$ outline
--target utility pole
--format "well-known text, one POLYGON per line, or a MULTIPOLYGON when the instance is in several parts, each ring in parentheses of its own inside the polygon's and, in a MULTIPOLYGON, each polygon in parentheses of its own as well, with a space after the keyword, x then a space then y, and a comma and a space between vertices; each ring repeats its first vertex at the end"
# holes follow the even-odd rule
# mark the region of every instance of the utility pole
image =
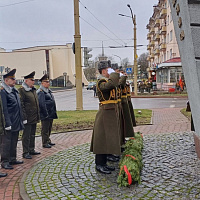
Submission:
POLYGON ((129 8, 131 12, 133 22, 134 28, 134 95, 137 96, 137 59, 136 44, 137 46, 136 40, 137 42, 136 33, 136 15, 133 16, 133 13, 131 8, 129 4, 126 5, 129 7, 129 8))
POLYGON ((81 57, 81 37, 80 32, 79 15, 79 0, 74 0, 74 17, 75 33, 74 37, 75 47, 75 62, 76 78, 76 82, 75 80, 76 86, 76 110, 83 110, 83 104, 82 87, 82 74, 81 57))

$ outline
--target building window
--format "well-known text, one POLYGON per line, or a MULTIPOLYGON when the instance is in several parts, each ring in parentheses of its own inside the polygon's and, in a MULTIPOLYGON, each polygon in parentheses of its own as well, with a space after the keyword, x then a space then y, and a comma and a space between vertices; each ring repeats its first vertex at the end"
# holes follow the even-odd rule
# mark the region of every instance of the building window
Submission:
POLYGON ((167 50, 167 61, 169 58, 169 52, 167 50))
POLYGON ((166 61, 166 53, 164 53, 164 61, 166 61))
POLYGON ((170 49, 170 59, 172 59, 172 49, 170 49))
POLYGON ((169 14, 167 20, 167 25, 169 25, 169 14))
POLYGON ((167 35, 167 43, 169 43, 169 32, 167 35))
POLYGON ((170 34, 170 41, 172 41, 173 37, 172 38, 172 33, 173 33, 171 29, 170 34))

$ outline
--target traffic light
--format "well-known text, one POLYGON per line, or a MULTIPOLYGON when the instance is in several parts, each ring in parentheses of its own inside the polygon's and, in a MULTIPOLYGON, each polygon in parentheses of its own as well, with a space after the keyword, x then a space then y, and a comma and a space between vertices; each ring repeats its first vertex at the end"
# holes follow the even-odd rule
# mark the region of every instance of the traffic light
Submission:
POLYGON ((138 65, 138 74, 141 74, 141 65, 138 65))
POLYGON ((89 66, 89 61, 88 63, 89 60, 92 56, 93 55, 88 53, 92 51, 92 48, 84 47, 84 66, 87 67, 89 66))

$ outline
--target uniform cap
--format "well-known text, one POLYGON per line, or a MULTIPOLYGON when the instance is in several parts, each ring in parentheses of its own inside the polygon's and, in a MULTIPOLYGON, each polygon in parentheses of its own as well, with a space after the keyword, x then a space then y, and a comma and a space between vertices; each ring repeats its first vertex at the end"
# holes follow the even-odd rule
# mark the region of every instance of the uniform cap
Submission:
POLYGON ((39 80, 40 82, 45 81, 49 81, 49 78, 47 74, 46 74, 39 80))
POLYGON ((108 61, 100 61, 98 64, 98 70, 105 69, 111 67, 111 63, 109 59, 108 61))
POLYGON ((35 71, 34 71, 29 74, 25 76, 24 75, 24 79, 34 79, 35 73, 35 71))
POLYGON ((6 78, 16 79, 15 78, 16 69, 14 69, 12 70, 6 74, 4 75, 3 76, 4 80, 6 78))

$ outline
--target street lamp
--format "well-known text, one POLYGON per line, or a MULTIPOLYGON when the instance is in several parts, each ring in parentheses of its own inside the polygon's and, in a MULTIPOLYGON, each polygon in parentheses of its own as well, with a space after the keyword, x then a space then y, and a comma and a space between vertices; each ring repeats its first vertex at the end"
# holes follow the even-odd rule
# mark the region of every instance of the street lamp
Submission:
MULTIPOLYGON (((133 13, 130 5, 128 3, 127 5, 129 8, 131 12, 131 16, 133 23, 134 27, 134 93, 137 97, 137 59, 136 44, 136 15, 133 15, 133 13)), ((121 16, 130 17, 130 16, 129 16, 122 14, 118 14, 121 16)))
POLYGON ((66 87, 66 77, 67 73, 65 72, 63 73, 64 81, 64 87, 66 87))
POLYGON ((114 55, 112 56, 115 56, 119 58, 120 58, 120 66, 121 64, 121 57, 117 55, 112 54, 114 55))
POLYGON ((136 44, 136 15, 133 16, 133 13, 130 5, 128 3, 127 5, 129 8, 131 12, 132 19, 134 27, 134 93, 137 97, 137 59, 136 44))

